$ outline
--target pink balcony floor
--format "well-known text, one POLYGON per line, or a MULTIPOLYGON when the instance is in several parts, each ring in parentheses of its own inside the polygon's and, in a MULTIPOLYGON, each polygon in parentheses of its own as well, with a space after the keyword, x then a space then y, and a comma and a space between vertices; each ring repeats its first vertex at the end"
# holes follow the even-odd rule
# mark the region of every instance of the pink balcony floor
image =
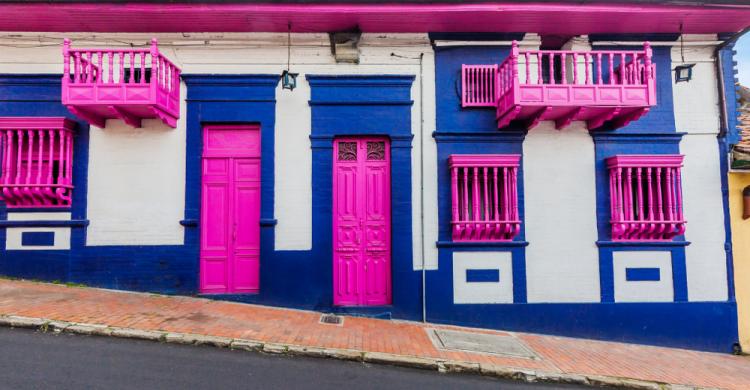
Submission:
POLYGON ((555 121, 555 127, 559 130, 570 125, 572 121, 586 121, 588 129, 595 129, 610 121, 614 127, 623 127, 632 121, 636 120, 649 111, 649 107, 603 106, 553 106, 541 104, 531 105, 525 102, 523 106, 517 105, 509 107, 502 114, 498 108, 498 128, 506 127, 512 120, 522 122, 526 128, 533 128, 541 121, 555 121))

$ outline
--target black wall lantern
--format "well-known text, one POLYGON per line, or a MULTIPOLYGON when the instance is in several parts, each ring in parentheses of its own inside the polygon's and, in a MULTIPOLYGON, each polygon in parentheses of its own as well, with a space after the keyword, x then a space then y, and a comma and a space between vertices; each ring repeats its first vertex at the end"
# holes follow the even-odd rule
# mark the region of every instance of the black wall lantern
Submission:
POLYGON ((685 64, 679 65, 674 68, 675 76, 675 82, 684 82, 682 81, 689 82, 692 78, 692 68, 697 64, 685 64))
POLYGON ((296 79, 299 73, 294 73, 290 72, 291 43, 291 22, 288 25, 288 54, 287 69, 283 71, 281 75, 282 87, 284 89, 289 89, 291 92, 296 86, 296 79))

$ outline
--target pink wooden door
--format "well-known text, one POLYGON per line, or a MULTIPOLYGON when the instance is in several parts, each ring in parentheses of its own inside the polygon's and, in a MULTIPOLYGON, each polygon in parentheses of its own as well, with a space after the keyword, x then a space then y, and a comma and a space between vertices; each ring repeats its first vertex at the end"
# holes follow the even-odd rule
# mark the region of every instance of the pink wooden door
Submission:
POLYGON ((257 126, 214 125, 204 127, 204 143, 202 167, 201 234, 200 265, 200 289, 202 293, 253 293, 259 291, 259 272, 260 234, 259 229, 260 207, 260 133, 257 126))
POLYGON ((334 142, 333 203, 333 239, 334 257, 333 274, 334 304, 343 306, 362 305, 385 305, 391 303, 391 268, 390 149, 388 139, 373 137, 361 137, 359 138, 337 138, 334 142))

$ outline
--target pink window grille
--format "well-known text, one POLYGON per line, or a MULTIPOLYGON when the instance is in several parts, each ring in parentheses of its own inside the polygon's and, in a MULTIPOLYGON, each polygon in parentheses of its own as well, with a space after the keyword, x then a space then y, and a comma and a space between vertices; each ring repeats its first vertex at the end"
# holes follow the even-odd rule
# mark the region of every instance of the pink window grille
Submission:
POLYGON ((609 170, 612 237, 614 241, 662 241, 669 240, 684 233, 686 222, 683 218, 681 180, 682 155, 618 155, 605 159, 609 170))
POLYGON ((72 188, 73 132, 76 123, 63 117, 0 117, 0 160, 1 164, 0 185, 0 197, 9 208, 26 207, 66 207, 71 205, 72 188))
POLYGON ((451 173, 452 205, 452 236, 454 241, 510 241, 519 233, 521 223, 518 210, 517 177, 520 155, 451 155, 448 160, 451 173))

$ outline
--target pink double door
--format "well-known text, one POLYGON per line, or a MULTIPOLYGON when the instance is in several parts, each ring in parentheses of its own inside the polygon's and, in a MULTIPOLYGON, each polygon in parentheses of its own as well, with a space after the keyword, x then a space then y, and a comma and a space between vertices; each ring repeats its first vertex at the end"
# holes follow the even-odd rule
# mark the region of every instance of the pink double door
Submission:
POLYGON ((201 219, 200 276, 200 291, 204 293, 229 294, 259 292, 259 282, 260 230, 259 232, 261 175, 260 166, 260 133, 258 125, 216 125, 204 127, 203 138, 201 219))
POLYGON ((363 137, 351 138, 335 138, 333 153, 333 275, 334 305, 346 306, 386 305, 391 303, 391 245, 390 146, 388 138, 372 137, 363 137))

